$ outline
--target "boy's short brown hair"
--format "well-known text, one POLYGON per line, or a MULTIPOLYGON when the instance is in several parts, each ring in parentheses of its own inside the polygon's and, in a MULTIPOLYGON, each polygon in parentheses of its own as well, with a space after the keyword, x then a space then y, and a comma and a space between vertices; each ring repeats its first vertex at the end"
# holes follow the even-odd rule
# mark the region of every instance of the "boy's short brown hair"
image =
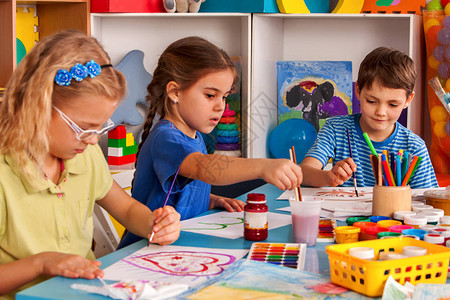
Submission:
POLYGON ((415 69, 413 60, 409 56, 402 52, 393 48, 385 47, 378 47, 369 53, 362 62, 359 68, 357 83, 360 90, 361 90, 365 87, 370 88, 375 80, 381 85, 388 88, 398 89, 402 89, 406 91, 407 97, 413 93, 417 74, 415 69))

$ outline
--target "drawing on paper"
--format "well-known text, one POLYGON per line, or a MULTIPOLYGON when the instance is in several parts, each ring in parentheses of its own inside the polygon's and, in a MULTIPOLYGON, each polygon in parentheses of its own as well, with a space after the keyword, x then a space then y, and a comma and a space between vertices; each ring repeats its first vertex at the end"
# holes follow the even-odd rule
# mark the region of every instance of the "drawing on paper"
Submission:
POLYGON ((192 247, 168 245, 163 246, 151 244, 147 247, 143 247, 130 255, 111 265, 104 269, 104 280, 146 280, 171 283, 186 284, 189 286, 200 284, 220 274, 234 262, 242 258, 248 253, 248 249, 224 249, 212 248, 192 247))
POLYGON ((168 275, 181 276, 206 276, 217 275, 224 271, 224 266, 233 263, 236 259, 234 256, 225 254, 204 252, 182 251, 177 251, 173 252, 160 252, 130 257, 123 260, 123 261, 136 267, 155 272, 163 273, 168 275))
POLYGON ((280 123, 291 118, 301 118, 311 123, 318 132, 324 123, 326 118, 339 115, 346 115, 352 112, 352 62, 348 61, 278 61, 277 66, 278 104, 278 122, 280 123))
MULTIPOLYGON (((352 191, 339 189, 334 189, 330 191, 321 191, 316 193, 316 196, 323 197, 343 198, 353 198, 357 197, 355 192, 353 189, 352 191)), ((367 195, 372 195, 372 192, 358 191, 358 197, 363 197, 367 195)))
POLYGON ((198 222, 198 224, 209 226, 210 225, 212 226, 210 227, 205 227, 189 228, 185 228, 181 229, 184 231, 211 230, 219 230, 224 229, 231 225, 236 225, 245 223, 244 222, 244 218, 240 217, 219 217, 222 219, 232 219, 237 220, 237 222, 231 223, 216 223, 198 222))
MULTIPOLYGON (((302 197, 306 199, 312 199, 334 200, 349 201, 347 200, 356 201, 371 201, 373 197, 373 187, 366 187, 358 188, 358 198, 355 193, 354 187, 324 187, 322 188, 302 188, 302 197)), ((294 199, 294 192, 289 190, 282 193, 276 200, 289 199, 294 199)))

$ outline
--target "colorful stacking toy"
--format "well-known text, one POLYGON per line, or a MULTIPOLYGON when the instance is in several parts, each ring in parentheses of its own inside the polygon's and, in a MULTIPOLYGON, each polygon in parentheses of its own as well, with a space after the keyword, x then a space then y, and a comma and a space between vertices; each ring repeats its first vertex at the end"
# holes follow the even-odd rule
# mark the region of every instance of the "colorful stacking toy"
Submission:
POLYGON ((229 109, 229 104, 227 104, 226 108, 223 114, 217 127, 217 133, 216 144, 214 154, 218 154, 236 157, 241 157, 240 142, 240 134, 238 129, 238 125, 236 122, 235 111, 229 109))

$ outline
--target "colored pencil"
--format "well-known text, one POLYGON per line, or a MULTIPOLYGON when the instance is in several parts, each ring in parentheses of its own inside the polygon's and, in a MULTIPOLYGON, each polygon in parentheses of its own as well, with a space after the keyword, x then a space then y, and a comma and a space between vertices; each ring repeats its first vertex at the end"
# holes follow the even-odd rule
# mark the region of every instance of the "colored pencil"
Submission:
MULTIPOLYGON (((350 137, 349 131, 347 128, 347 134, 348 142, 350 157, 353 161, 353 157, 352 153, 350 137)), ((357 185, 355 173, 353 172, 352 174, 354 187, 355 191, 355 195, 358 197, 359 197, 357 189, 357 185)))
MULTIPOLYGON (((180 167, 178 167, 175 174, 168 192, 166 196, 165 200, 162 207, 166 206, 175 182, 180 169, 180 167)), ((149 246, 154 236, 155 233, 152 229, 152 233, 149 239, 147 247, 149 246)))
POLYGON ((383 154, 382 157, 382 162, 383 166, 386 176, 386 178, 387 182, 386 182, 388 186, 393 186, 393 181, 392 183, 391 175, 389 169, 389 165, 386 158, 386 155, 383 154))
POLYGON ((410 165, 401 185, 403 186, 407 186, 406 185, 413 173, 413 171, 416 165, 419 158, 418 156, 414 156, 414 157, 410 165))
POLYGON ((414 167, 414 168, 407 182, 408 185, 412 177, 416 171, 422 159, 421 157, 418 157, 418 159, 415 166, 414 167))
POLYGON ((378 155, 378 185, 383 185, 382 180, 383 180, 382 177, 382 160, 381 155, 382 154, 378 155))
POLYGON ((408 168, 408 158, 409 154, 406 150, 403 155, 402 162, 402 181, 405 176, 408 168))
POLYGON ((365 133, 367 132, 363 133, 363 136, 373 155, 377 155, 377 153, 367 133, 365 133))
POLYGON ((399 185, 402 181, 401 173, 402 169, 401 160, 401 156, 399 153, 396 158, 396 171, 397 181, 397 185, 399 185))
MULTIPOLYGON (((302 201, 302 198, 300 186, 299 187, 295 187, 294 190, 297 202, 298 201, 302 201)), ((291 160, 292 161, 296 164, 297 164, 295 152, 295 147, 293 146, 289 149, 291 160)))
POLYGON ((386 151, 388 155, 386 157, 386 161, 388 168, 388 172, 389 176, 388 177, 390 178, 392 185, 392 186, 396 186, 396 185, 393 173, 391 167, 389 159, 389 152, 387 149, 386 151))

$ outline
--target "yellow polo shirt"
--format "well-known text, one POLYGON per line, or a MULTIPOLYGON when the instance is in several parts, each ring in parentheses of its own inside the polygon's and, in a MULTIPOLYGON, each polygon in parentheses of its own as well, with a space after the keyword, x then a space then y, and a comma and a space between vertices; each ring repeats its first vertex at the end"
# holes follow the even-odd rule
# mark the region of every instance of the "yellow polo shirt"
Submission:
MULTIPOLYGON (((16 163, 10 156, 0 154, 0 264, 11 262, 35 254, 46 251, 55 251, 65 253, 77 254, 90 259, 95 259, 91 249, 93 234, 93 207, 95 201, 103 198, 111 188, 113 180, 102 152, 98 145, 89 145, 85 151, 72 159, 64 161, 64 168, 58 185, 41 176, 39 170, 30 161, 28 165, 36 181, 34 186, 27 180, 16 163)), ((47 278, 39 278, 26 287, 41 281, 47 278)), ((16 291, 8 296, 13 295, 16 291)))

